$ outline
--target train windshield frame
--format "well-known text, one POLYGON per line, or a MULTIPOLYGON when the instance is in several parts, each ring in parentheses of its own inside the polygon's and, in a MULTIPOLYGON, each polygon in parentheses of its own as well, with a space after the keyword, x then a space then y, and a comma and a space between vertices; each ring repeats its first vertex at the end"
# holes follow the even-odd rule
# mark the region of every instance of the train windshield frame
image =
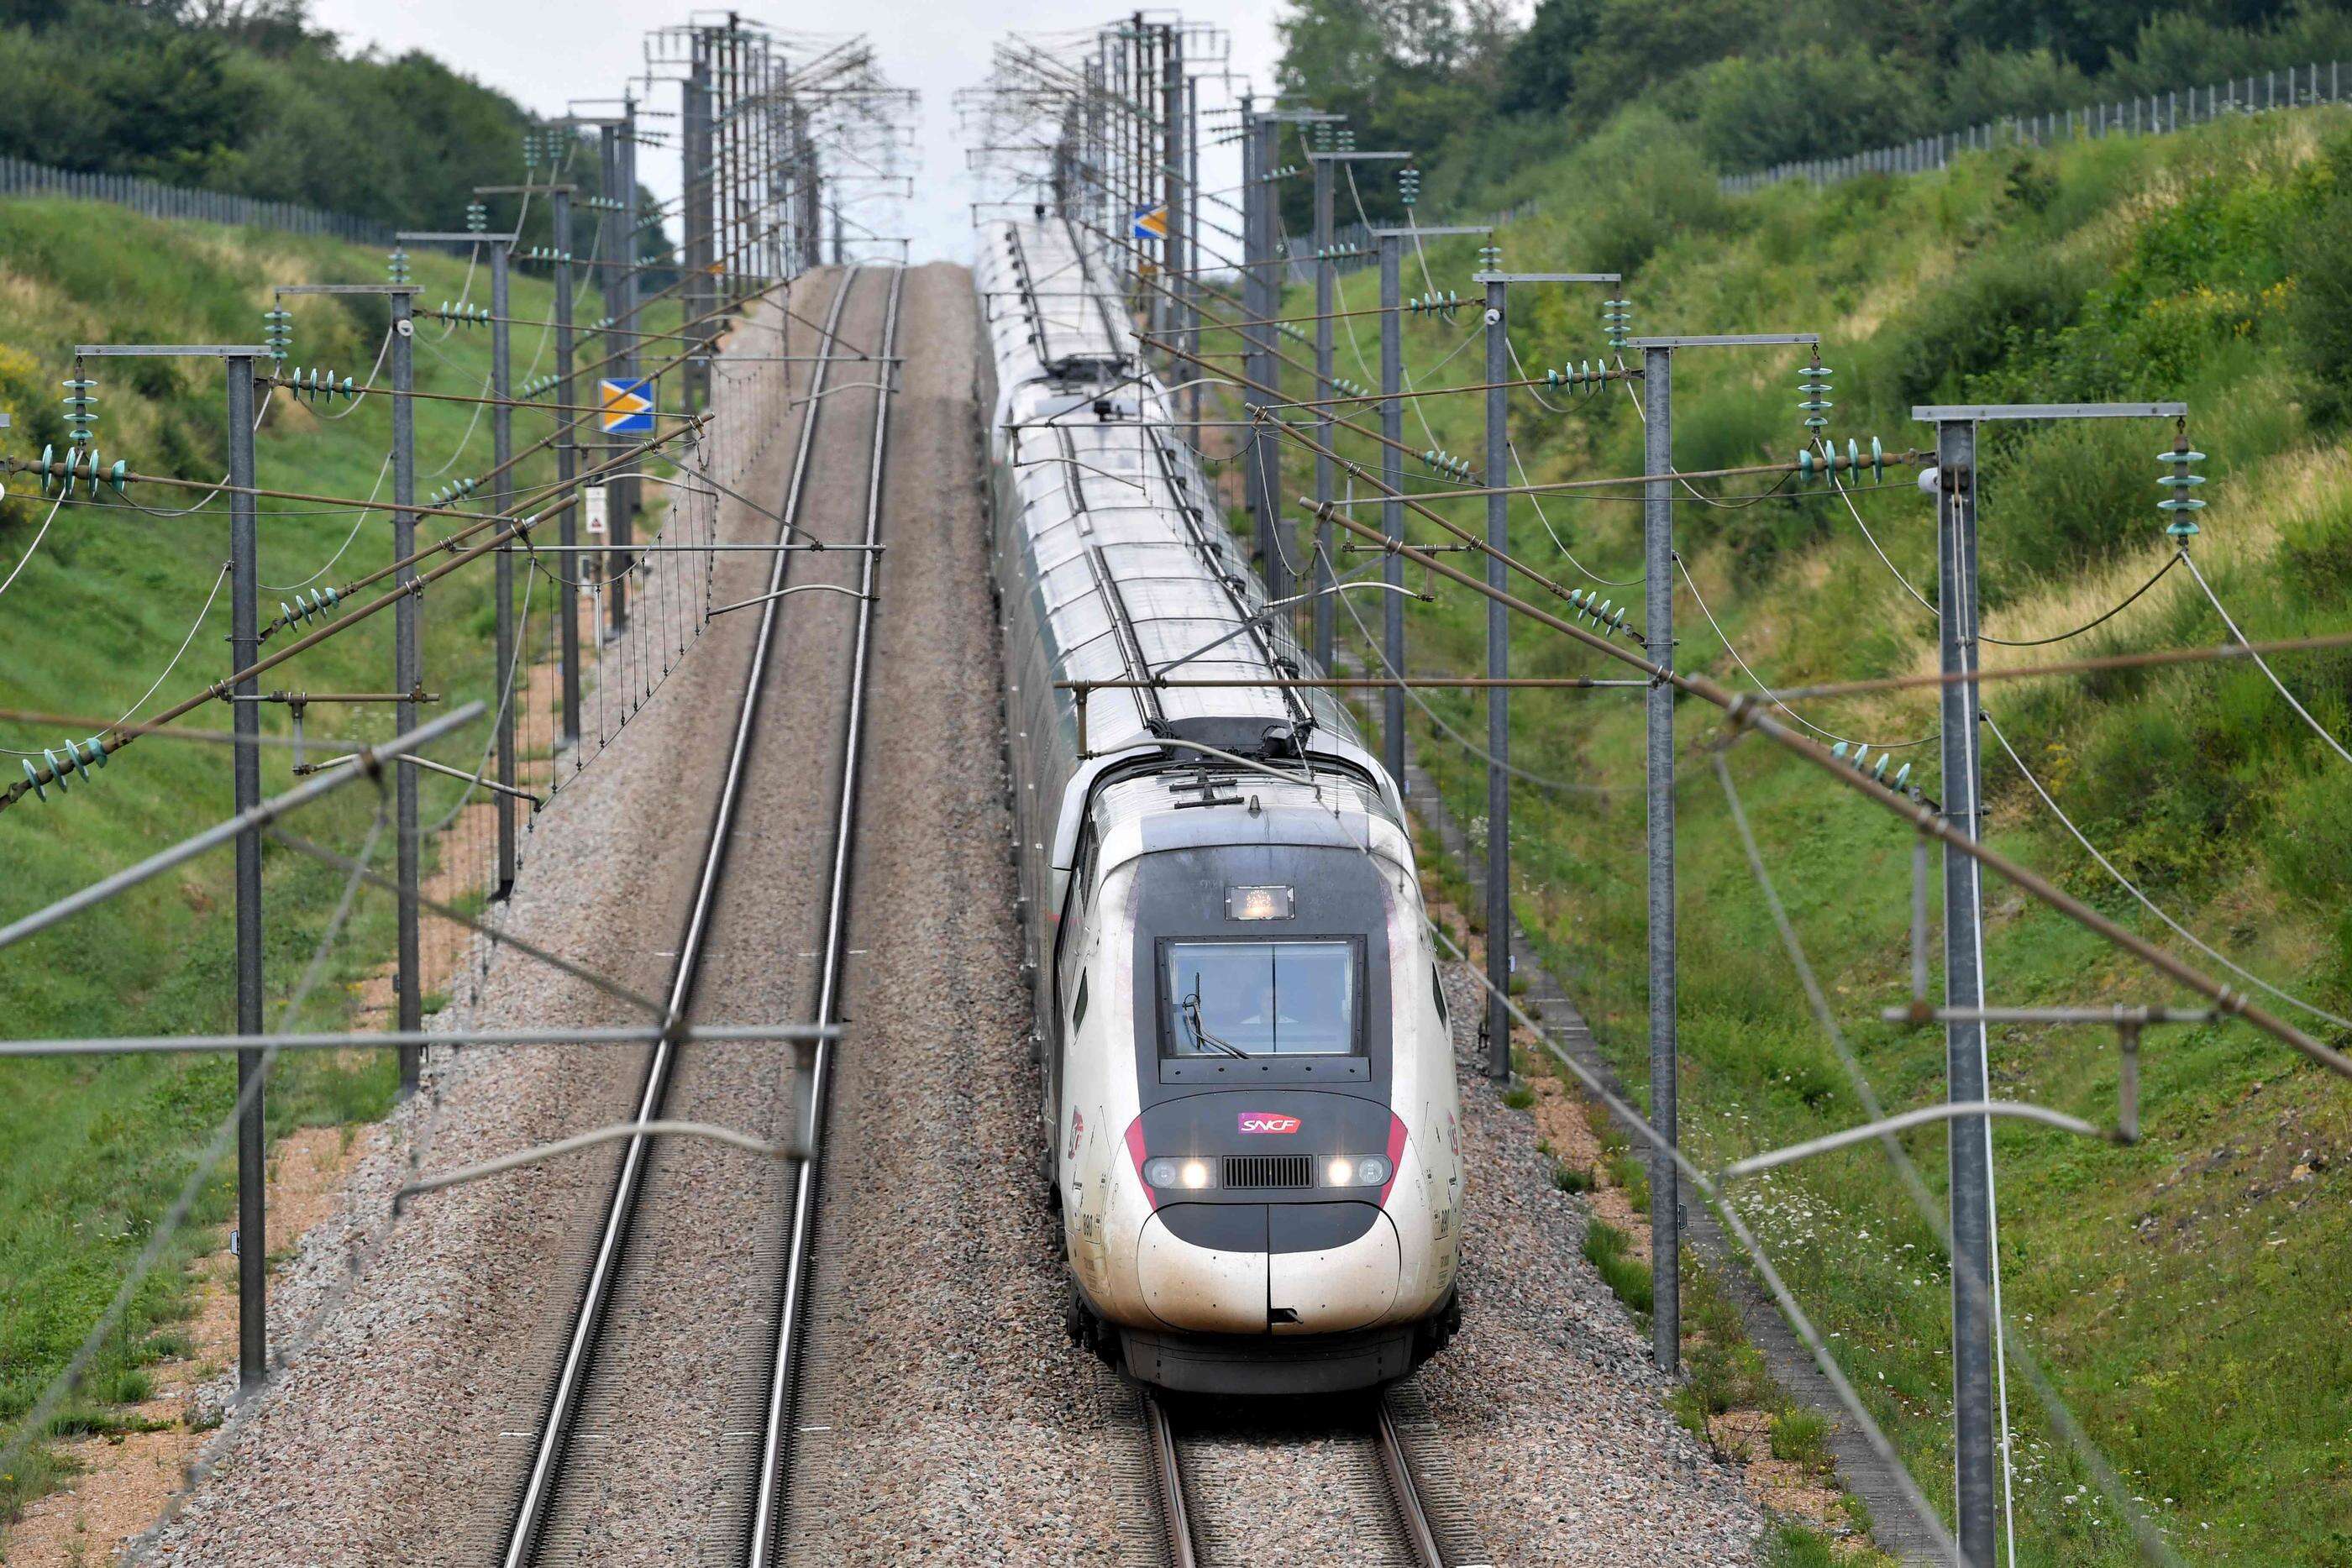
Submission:
POLYGON ((1361 936, 1335 936, 1274 939, 1253 937, 1196 936, 1163 938, 1160 946, 1160 1053, 1163 1060, 1342 1058, 1364 1056, 1364 945, 1361 936))

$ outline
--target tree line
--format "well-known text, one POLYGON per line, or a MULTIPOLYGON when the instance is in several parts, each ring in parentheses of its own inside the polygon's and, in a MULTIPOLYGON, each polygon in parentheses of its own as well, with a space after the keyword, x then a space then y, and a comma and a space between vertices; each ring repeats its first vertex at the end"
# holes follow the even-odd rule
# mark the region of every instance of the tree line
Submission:
MULTIPOLYGON (((1687 125, 1706 156, 1726 172, 1834 155, 2010 115, 2034 113, 2352 55, 2352 11, 2340 0, 1539 0, 1522 26, 1506 0, 1291 0, 1277 26, 1283 50, 1278 83, 1298 100, 1349 114, 1359 145, 1422 151, 1432 188, 1463 199, 1507 193, 1515 172, 1586 138, 1637 99, 1687 125)), ((1311 220, 1307 193, 1286 188, 1285 218, 1295 234, 1311 220)), ((1386 180, 1361 193, 1376 217, 1399 214, 1386 180)))

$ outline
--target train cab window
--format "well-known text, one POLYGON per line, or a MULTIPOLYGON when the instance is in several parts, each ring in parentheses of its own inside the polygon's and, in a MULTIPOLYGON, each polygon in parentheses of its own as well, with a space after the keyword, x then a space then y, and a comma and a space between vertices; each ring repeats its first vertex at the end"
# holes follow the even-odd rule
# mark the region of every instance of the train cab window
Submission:
POLYGON ((1357 1022, 1360 964, 1360 943, 1351 939, 1294 942, 1171 941, 1163 944, 1162 1050, 1166 1056, 1180 1058, 1362 1054, 1357 1022))
POLYGON ((1087 1011, 1088 997, 1087 975, 1081 971, 1072 1014, 1071 1027, 1074 1032, 1082 1026, 1087 1011))
POLYGON ((1441 970, 1433 963, 1432 976, 1433 992, 1441 1022, 1450 1032, 1451 1027, 1450 1009, 1444 988, 1441 970))

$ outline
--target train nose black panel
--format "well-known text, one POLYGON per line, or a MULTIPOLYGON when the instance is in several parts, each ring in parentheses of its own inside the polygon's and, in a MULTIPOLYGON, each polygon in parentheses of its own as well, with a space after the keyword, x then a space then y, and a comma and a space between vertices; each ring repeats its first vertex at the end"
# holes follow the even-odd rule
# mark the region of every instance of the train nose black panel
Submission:
POLYGON ((1317 1252, 1334 1249, 1357 1240, 1368 1232, 1381 1213, 1375 1204, 1351 1202, 1297 1203, 1271 1206, 1268 1210, 1267 1249, 1275 1253, 1317 1252))
POLYGON ((1234 1252, 1263 1252, 1268 1249, 1268 1207, 1261 1204, 1178 1203, 1163 1205, 1157 1210, 1158 1217, 1174 1237, 1193 1246, 1234 1252))
POLYGON ((1192 1245, 1224 1251, 1286 1253, 1319 1252, 1344 1246, 1366 1235, 1381 1213, 1376 1205, 1360 1202, 1297 1202, 1268 1205, 1249 1203, 1180 1203, 1164 1205, 1156 1212, 1172 1236, 1192 1245))

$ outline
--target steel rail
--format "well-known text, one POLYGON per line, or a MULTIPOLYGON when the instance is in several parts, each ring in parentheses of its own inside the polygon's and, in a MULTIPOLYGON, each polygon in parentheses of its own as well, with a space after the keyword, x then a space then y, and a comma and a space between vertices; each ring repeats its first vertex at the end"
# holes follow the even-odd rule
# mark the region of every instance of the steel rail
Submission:
MULTIPOLYGON (((814 1263, 816 1215, 833 1063, 832 1042, 819 1040, 805 1081, 810 1097, 802 1129, 807 1151, 797 1176, 782 1294, 779 1306, 753 1509, 749 1521, 745 1562, 762 1568, 779 1556, 797 1381, 803 1360, 797 1351, 814 1263)), ((842 747, 843 772, 836 811, 817 1007, 813 1016, 820 1025, 839 1021, 852 862, 879 550, 870 548, 862 552, 853 657, 842 747)), ((863 542, 872 548, 881 543, 881 506, 892 387, 878 382, 863 542)), ((879 353, 893 354, 905 270, 893 268, 885 310, 879 353)))
MULTIPOLYGON (((534 1560, 618 1278, 621 1260, 651 1151, 651 1138, 641 1131, 631 1137, 625 1148, 523 1490, 501 1560, 506 1568, 521 1568, 534 1560)), ((651 1052, 632 1120, 642 1124, 659 1121, 677 1056, 678 1032, 696 978, 723 867, 779 615, 772 601, 763 612, 684 936, 680 941, 667 1002, 664 1036, 651 1052)), ((814 411, 803 423, 783 507, 787 519, 798 513, 817 418, 814 411)), ((859 274, 855 267, 845 273, 829 307, 826 343, 859 274)), ((772 559, 769 586, 780 587, 793 557, 779 550, 772 559)), ((820 359, 812 378, 821 382, 828 365, 820 359)))
POLYGON ((1139 1392, 1139 1396, 1170 1568, 1199 1568, 1173 1432, 1161 1402, 1148 1388, 1139 1392))
POLYGON ((1419 1568, 1446 1568, 1445 1561, 1422 1497, 1421 1490, 1382 1394, 1374 1401, 1374 1437, 1399 1519, 1419 1568))
MULTIPOLYGON (((1179 1441, 1163 1401, 1152 1388, 1139 1386, 1138 1395, 1166 1558, 1171 1568, 1201 1568, 1192 1512, 1186 1492, 1179 1441)), ((1366 1427, 1386 1483, 1386 1491, 1399 1535, 1415 1568, 1447 1568, 1446 1558, 1423 1500, 1422 1488, 1389 1410, 1385 1396, 1375 1395, 1366 1427)))

